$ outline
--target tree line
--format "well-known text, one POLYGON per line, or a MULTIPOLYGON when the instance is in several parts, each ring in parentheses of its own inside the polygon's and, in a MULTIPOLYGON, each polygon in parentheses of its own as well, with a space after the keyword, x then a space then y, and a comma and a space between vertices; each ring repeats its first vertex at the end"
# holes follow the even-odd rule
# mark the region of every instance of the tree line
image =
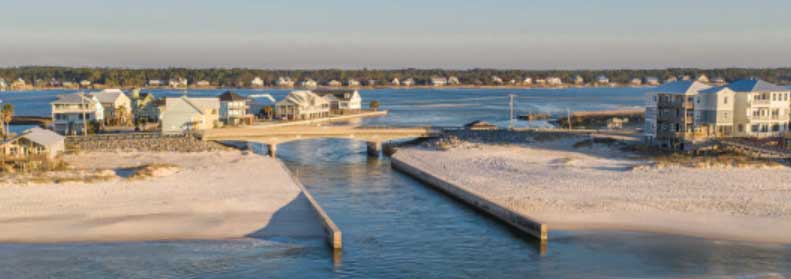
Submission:
POLYGON ((166 83, 169 79, 186 78, 190 84, 203 80, 209 81, 212 86, 231 87, 242 87, 249 86, 252 79, 259 76, 266 85, 274 85, 279 77, 288 77, 296 81, 311 79, 323 84, 332 80, 344 81, 348 79, 357 79, 365 84, 369 80, 374 80, 381 85, 394 79, 402 79, 413 78, 418 85, 428 84, 430 79, 435 76, 445 77, 456 76, 462 84, 473 85, 497 85, 491 77, 496 76, 507 82, 513 80, 520 82, 527 77, 534 78, 558 77, 567 83, 573 81, 576 76, 580 76, 588 83, 600 75, 608 77, 611 82, 626 83, 635 78, 656 77, 661 81, 672 77, 689 76, 693 78, 704 74, 710 78, 722 78, 728 81, 753 77, 779 84, 791 84, 791 68, 733 68, 711 69, 683 68, 655 69, 575 70, 523 70, 477 69, 460 70, 428 69, 373 70, 369 69, 346 70, 338 69, 310 70, 279 70, 236 68, 215 68, 201 69, 179 68, 139 69, 117 68, 62 67, 44 66, 15 67, 0 68, 0 77, 8 82, 21 78, 30 84, 38 81, 46 83, 52 80, 78 82, 84 80, 109 86, 135 87, 144 85, 150 80, 161 80, 166 83))

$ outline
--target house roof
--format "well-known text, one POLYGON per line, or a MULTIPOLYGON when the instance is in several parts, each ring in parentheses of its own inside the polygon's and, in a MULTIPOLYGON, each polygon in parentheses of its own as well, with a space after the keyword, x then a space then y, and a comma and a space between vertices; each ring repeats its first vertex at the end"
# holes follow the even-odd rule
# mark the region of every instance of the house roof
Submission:
POLYGON ((314 106, 320 103, 327 103, 327 100, 316 94, 310 91, 298 90, 300 91, 291 91, 286 97, 286 98, 277 103, 279 104, 284 102, 288 102, 300 105, 314 106))
POLYGON ((221 101, 246 101, 247 99, 231 91, 227 91, 219 95, 220 102, 221 101))
POLYGON ((124 94, 120 89, 105 89, 100 92, 95 93, 91 93, 91 95, 96 96, 97 99, 102 103, 113 103, 124 94))
POLYGON ((710 86, 704 84, 696 81, 686 80, 679 81, 675 81, 664 84, 660 86, 653 90, 653 92, 675 94, 694 94, 701 90, 710 88, 710 86))
POLYGON ((713 87, 706 89, 700 90, 699 93, 704 94, 711 94, 718 93, 724 90, 731 90, 726 86, 715 86, 717 87, 713 87))
POLYGON ((44 129, 37 127, 35 127, 27 130, 17 137, 9 141, 13 141, 21 138, 25 138, 31 141, 44 146, 49 146, 64 142, 64 137, 52 131, 44 129))
POLYGON ((789 91, 789 89, 758 79, 744 79, 733 82, 727 86, 731 89, 736 92, 747 92, 770 91, 789 91))
POLYGON ((354 94, 358 92, 357 90, 345 89, 318 89, 314 91, 312 91, 316 94, 323 97, 327 95, 331 95, 335 97, 336 98, 344 100, 350 100, 354 95, 354 94))
MULTIPOLYGON (((175 97, 165 98, 168 100, 181 100, 188 104, 201 114, 205 114, 208 111, 214 109, 219 109, 219 99, 215 98, 192 98, 184 96, 180 97, 175 97)), ((167 101, 166 103, 166 110, 167 108, 167 101)))
POLYGON ((91 104, 95 104, 95 99, 91 98, 90 95, 86 95, 82 96, 81 93, 75 93, 71 94, 58 95, 55 101, 51 102, 51 104, 80 104, 84 103, 91 104))

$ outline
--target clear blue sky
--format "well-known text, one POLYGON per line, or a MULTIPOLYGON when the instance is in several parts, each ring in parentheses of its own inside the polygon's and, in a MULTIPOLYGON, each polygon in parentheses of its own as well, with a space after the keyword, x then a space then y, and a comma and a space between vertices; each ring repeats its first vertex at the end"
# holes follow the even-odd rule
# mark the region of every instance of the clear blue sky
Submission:
POLYGON ((744 1, 558 0, 554 1, 504 0, 479 1, 413 0, 231 0, 217 1, 141 0, 133 1, 83 0, 2 0, 0 8, 0 66, 37 65, 154 67, 180 66, 195 67, 316 68, 444 68, 461 69, 479 67, 523 69, 582 69, 692 67, 768 67, 791 66, 791 0, 744 1))

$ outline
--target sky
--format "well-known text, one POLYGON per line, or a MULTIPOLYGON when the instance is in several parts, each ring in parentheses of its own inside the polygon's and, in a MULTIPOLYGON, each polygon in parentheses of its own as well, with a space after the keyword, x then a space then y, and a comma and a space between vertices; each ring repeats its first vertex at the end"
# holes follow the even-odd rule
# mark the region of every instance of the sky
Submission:
POLYGON ((232 0, 215 1, 147 0, 126 1, 88 0, 0 0, 0 66, 38 65, 124 67, 239 67, 277 69, 312 69, 331 68, 354 69, 436 68, 455 69, 484 68, 511 69, 600 69, 689 67, 710 68, 733 67, 791 67, 791 0, 717 1, 653 0, 566 0, 544 1, 516 0, 463 1, 429 0, 232 0))

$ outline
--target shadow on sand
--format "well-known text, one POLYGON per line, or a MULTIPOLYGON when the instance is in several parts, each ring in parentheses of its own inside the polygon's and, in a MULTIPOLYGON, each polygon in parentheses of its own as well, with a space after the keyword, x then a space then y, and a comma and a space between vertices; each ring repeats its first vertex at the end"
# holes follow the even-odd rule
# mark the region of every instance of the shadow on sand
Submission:
POLYGON ((266 226, 245 236, 248 237, 262 239, 267 239, 284 237, 291 238, 323 238, 324 234, 318 218, 311 207, 303 192, 286 205, 278 210, 274 213, 266 226))

